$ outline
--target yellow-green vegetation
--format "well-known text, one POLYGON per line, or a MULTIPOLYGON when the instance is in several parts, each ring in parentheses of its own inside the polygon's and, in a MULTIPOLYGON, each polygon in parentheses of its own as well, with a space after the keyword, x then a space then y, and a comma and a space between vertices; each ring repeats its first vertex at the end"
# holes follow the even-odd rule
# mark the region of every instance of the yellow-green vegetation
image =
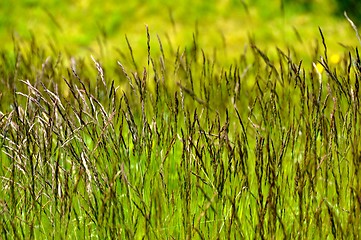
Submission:
MULTIPOLYGON (((227 55, 227 59, 237 57, 250 36, 254 37, 261 47, 267 47, 270 51, 275 49, 274 42, 279 47, 292 46, 308 55, 312 52, 318 35, 317 26, 321 26, 324 33, 328 37, 330 49, 338 53, 344 49, 338 47, 339 42, 345 45, 354 45, 353 35, 341 13, 337 11, 337 0, 320 0, 305 4, 311 1, 291 1, 281 0, 270 3, 266 1, 225 0, 219 1, 192 1, 186 0, 178 2, 168 1, 132 1, 128 3, 120 4, 115 1, 97 1, 93 0, 71 1, 36 1, 32 0, 20 1, 15 5, 9 0, 5 0, 0 2, 0 37, 4 49, 12 52, 13 47, 12 34, 16 41, 29 40, 34 36, 41 46, 47 49, 51 48, 56 53, 61 52, 67 56, 87 57, 91 54, 98 56, 105 55, 112 58, 119 58, 119 51, 124 52, 127 48, 124 36, 127 35, 134 48, 143 49, 145 45, 144 28, 145 24, 149 25, 154 35, 158 34, 164 40, 164 44, 170 42, 173 48, 189 46, 193 43, 193 34, 197 33, 197 41, 204 49, 225 48, 227 55)), ((143 51, 135 51, 136 59, 147 56, 143 51)), ((351 5, 344 10, 349 10, 355 5, 351 5)))
POLYGON ((356 13, 351 11, 349 20, 342 14, 354 1, 281 1, 271 4, 267 1, 188 1, 171 3, 167 1, 134 1, 124 4, 107 1, 24 1, 14 5, 7 1, 0 2, 0 37, 2 41, 0 61, 0 238, 7 239, 319 239, 359 239, 361 232, 361 126, 359 81, 361 76, 361 60, 359 56, 356 13))

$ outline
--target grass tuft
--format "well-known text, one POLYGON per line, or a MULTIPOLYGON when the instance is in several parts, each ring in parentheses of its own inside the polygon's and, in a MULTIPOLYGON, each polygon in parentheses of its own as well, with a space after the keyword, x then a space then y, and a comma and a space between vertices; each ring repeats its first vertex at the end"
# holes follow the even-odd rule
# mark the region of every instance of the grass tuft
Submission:
MULTIPOLYGON (((325 35, 319 27, 323 50, 322 59, 315 58, 312 66, 306 66, 291 48, 284 50, 277 48, 277 54, 271 57, 251 39, 232 65, 225 65, 217 59, 218 50, 210 54, 202 49, 198 41, 198 34, 194 34, 191 49, 168 50, 157 35, 159 52, 151 50, 151 33, 146 25, 147 53, 147 64, 136 63, 130 41, 125 36, 130 54, 129 61, 115 61, 116 69, 101 65, 103 58, 90 57, 92 61, 73 58, 69 67, 60 55, 46 57, 45 53, 33 40, 31 51, 25 51, 26 46, 15 44, 14 59, 4 54, 0 58, 1 84, 9 90, 0 93, 0 204, 1 238, 121 238, 228 239, 359 238, 361 230, 360 142, 361 130, 359 102, 360 59, 357 47, 340 57, 336 64, 329 58, 325 35)), ((320 56, 317 46, 313 54, 320 56)))

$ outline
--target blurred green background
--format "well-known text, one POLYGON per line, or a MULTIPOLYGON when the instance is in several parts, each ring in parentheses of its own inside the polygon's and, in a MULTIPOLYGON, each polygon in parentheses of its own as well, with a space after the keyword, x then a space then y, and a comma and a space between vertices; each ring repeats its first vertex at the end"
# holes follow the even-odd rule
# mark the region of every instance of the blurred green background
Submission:
POLYGON ((148 25, 153 39, 158 35, 169 49, 181 48, 192 45, 194 36, 203 49, 224 49, 225 56, 238 57, 234 54, 241 52, 249 37, 254 38, 257 44, 270 50, 276 45, 280 47, 291 46, 303 53, 309 54, 306 49, 313 49, 316 40, 320 38, 318 26, 322 29, 327 41, 329 48, 336 52, 345 50, 340 44, 354 46, 358 43, 354 33, 343 14, 345 9, 356 24, 361 17, 356 14, 361 1, 351 0, 300 0, 296 1, 284 0, 269 1, 265 0, 212 0, 204 1, 194 0, 170 1, 163 0, 157 1, 153 0, 112 1, 80 0, 76 1, 66 0, 19 0, 15 2, 11 0, 1 0, 0 5, 0 34, 1 50, 7 52, 13 52, 14 39, 18 42, 26 42, 35 39, 37 43, 48 51, 65 53, 69 56, 88 56, 92 54, 96 56, 117 57, 128 49, 125 39, 125 33, 134 49, 136 57, 142 58, 146 53, 146 36, 145 25, 148 25))

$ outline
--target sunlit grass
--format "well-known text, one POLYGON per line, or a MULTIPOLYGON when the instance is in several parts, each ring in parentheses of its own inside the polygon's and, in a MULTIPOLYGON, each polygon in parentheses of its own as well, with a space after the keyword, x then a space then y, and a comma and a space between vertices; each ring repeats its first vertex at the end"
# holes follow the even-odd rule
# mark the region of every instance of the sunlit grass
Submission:
MULTIPOLYGON (((162 4, 155 2, 142 3, 135 1, 124 5, 111 2, 102 3, 95 1, 83 1, 75 4, 55 4, 50 2, 27 4, 18 4, 13 7, 5 5, 1 9, 3 18, 0 30, 0 38, 4 40, 4 49, 12 49, 11 35, 15 32, 15 36, 28 40, 32 34, 37 35, 37 41, 42 43, 46 47, 51 43, 56 45, 61 52, 66 52, 70 55, 87 57, 91 54, 101 53, 104 44, 99 42, 105 41, 110 49, 106 53, 110 58, 119 57, 114 48, 125 49, 124 37, 126 33, 136 49, 144 46, 143 28, 146 23, 153 34, 157 34, 164 39, 169 38, 173 48, 191 44, 193 34, 197 29, 198 35, 198 41, 203 48, 209 52, 216 48, 227 46, 227 55, 224 59, 239 57, 234 55, 247 43, 249 35, 254 36, 260 47, 274 50, 272 44, 277 41, 279 47, 285 47, 291 45, 299 52, 309 51, 304 57, 311 56, 312 46, 318 33, 315 27, 320 26, 328 37, 328 46, 336 51, 345 50, 337 44, 341 42, 345 45, 354 45, 355 41, 343 16, 330 17, 335 10, 326 0, 311 4, 313 8, 299 11, 301 3, 285 4, 283 11, 279 2, 270 5, 267 1, 253 2, 245 2, 219 1, 215 3, 191 2, 182 1, 175 3, 170 3, 166 1, 162 4), (298 36, 303 36, 302 42, 299 42, 298 36)), ((137 60, 147 58, 143 51, 136 51, 135 56, 137 60)))
MULTIPOLYGON (((360 142, 361 137, 359 99, 360 60, 355 33, 346 19, 323 18, 332 10, 320 4, 325 12, 313 17, 302 12, 295 16, 288 10, 273 19, 281 10, 278 5, 271 5, 268 13, 260 10, 250 2, 221 1, 215 4, 192 1, 183 1, 190 9, 166 5, 158 13, 155 1, 141 7, 136 0, 127 8, 112 8, 112 4, 106 3, 102 8, 94 2, 83 1, 69 7, 59 6, 68 10, 69 20, 63 20, 54 9, 54 27, 35 23, 32 34, 19 32, 13 35, 12 46, 4 45, 0 60, 0 83, 3 89, 0 93, 0 238, 39 239, 55 238, 74 239, 329 239, 358 239, 361 231, 360 142), (72 18, 97 16, 91 20, 73 24, 72 18), (124 16, 112 19, 113 12, 122 9, 124 16)), ((14 12, 22 13, 22 8, 14 7, 14 12)), ((31 14, 44 13, 34 5, 38 9, 31 14)))
POLYGON ((102 61, 93 56, 87 59, 74 59, 69 62, 64 58, 53 56, 45 57, 43 49, 34 42, 17 46, 15 67, 6 68, 7 56, 3 56, 1 84, 10 90, 1 94, 0 116, 1 180, 2 237, 19 238, 46 238, 50 237, 73 238, 207 238, 335 238, 360 237, 359 173, 360 127, 358 100, 359 57, 355 51, 343 56, 328 56, 325 35, 320 28, 322 48, 314 49, 314 55, 323 57, 313 67, 303 66, 293 49, 278 49, 278 55, 270 57, 251 41, 232 67, 216 59, 212 53, 207 53, 195 39, 193 51, 178 50, 172 53, 159 38, 157 52, 150 43, 154 38, 147 27, 144 50, 150 63, 133 61, 130 41, 128 52, 121 60, 107 60, 117 67, 104 67, 102 61))

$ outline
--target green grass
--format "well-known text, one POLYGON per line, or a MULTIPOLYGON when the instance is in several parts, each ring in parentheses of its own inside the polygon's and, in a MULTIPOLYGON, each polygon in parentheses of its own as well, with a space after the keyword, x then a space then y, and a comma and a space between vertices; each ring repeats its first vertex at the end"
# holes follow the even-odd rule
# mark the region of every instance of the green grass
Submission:
MULTIPOLYGON (((178 46, 190 46, 193 41, 192 36, 196 30, 197 40, 202 47, 210 52, 215 48, 224 48, 226 56, 222 61, 229 61, 237 56, 247 41, 249 35, 254 36, 260 46, 273 52, 275 42, 281 47, 286 48, 291 45, 300 53, 307 51, 303 58, 309 56, 318 35, 317 26, 321 26, 329 41, 328 46, 336 53, 341 53, 345 50, 337 44, 341 42, 346 45, 354 45, 353 33, 348 31, 349 27, 343 16, 336 7, 335 0, 320 0, 309 4, 310 8, 305 7, 305 1, 277 1, 271 4, 267 1, 203 1, 179 1, 175 2, 163 1, 145 1, 136 0, 126 4, 119 4, 113 1, 104 2, 89 0, 83 0, 76 3, 69 1, 20 1, 16 5, 9 3, 9 0, 4 0, 0 5, 0 39, 2 39, 2 49, 6 50, 9 54, 13 53, 12 35, 18 41, 29 41, 34 34, 38 42, 48 51, 56 55, 60 52, 68 58, 75 57, 87 57, 91 54, 113 59, 121 57, 119 53, 127 52, 127 45, 123 38, 126 34, 135 49, 141 49, 145 46, 144 33, 144 24, 149 25, 154 37, 158 34, 163 40, 164 44, 170 44, 175 51, 178 46), (300 43, 294 28, 302 38, 300 43)), ((145 51, 137 50, 134 54, 137 62, 146 59, 145 51)), ((157 49, 155 44, 152 49, 157 49)), ((354 17, 356 23, 358 18, 354 17)))
MULTIPOLYGON (((256 32, 236 47, 220 42, 207 43, 207 39, 218 39, 211 34, 206 36, 201 21, 190 36, 184 28, 173 31, 183 33, 184 44, 176 44, 176 35, 168 39, 153 32, 152 27, 135 27, 120 48, 112 47, 113 42, 103 35, 98 51, 89 50, 92 56, 71 51, 72 44, 63 52, 63 45, 46 46, 40 36, 34 34, 30 39, 14 37, 12 53, 5 46, 0 57, 0 180, 0 231, 2 239, 143 239, 359 239, 361 232, 361 188, 360 181, 361 137, 359 80, 361 76, 360 58, 356 47, 357 39, 347 20, 343 18, 345 36, 354 36, 346 41, 318 28, 303 28, 301 24, 294 26, 303 41, 298 40, 288 33, 283 33, 291 38, 279 44, 259 41, 259 36, 268 32, 256 32), (336 52, 341 60, 336 64, 332 57, 336 52), (336 46, 338 42, 344 43, 344 47, 336 46)), ((203 14, 196 7, 195 12, 203 16, 219 11, 210 3, 203 14)), ((250 24, 257 26, 259 20, 249 17, 250 24)), ((249 7, 250 15, 256 16, 255 8, 249 7)), ((144 8, 144 15, 152 7, 154 3, 144 8)), ((227 31, 233 32, 235 26, 231 24, 227 31)), ((230 3, 224 5, 224 10, 230 8, 230 3)), ((276 18, 272 23, 283 24, 276 18)))
POLYGON ((65 67, 62 59, 46 60, 39 50, 24 55, 18 50, 14 69, 6 65, 11 61, 4 56, 2 60, 2 85, 9 89, 1 94, 1 198, 3 238, 143 238, 329 238, 359 237, 360 229, 359 139, 360 135, 359 110, 359 59, 355 52, 346 55, 337 69, 329 67, 327 62, 323 62, 325 72, 318 76, 314 69, 303 68, 292 52, 279 50, 278 58, 273 62, 251 41, 248 51, 242 54, 236 66, 224 66, 200 50, 187 53, 182 51, 172 55, 160 51, 160 55, 154 56, 148 50, 149 64, 137 72, 132 72, 118 61, 118 81, 129 81, 119 89, 107 75, 107 71, 94 59, 93 66, 79 64, 72 69, 65 67), (95 74, 89 68, 98 69, 95 74))

